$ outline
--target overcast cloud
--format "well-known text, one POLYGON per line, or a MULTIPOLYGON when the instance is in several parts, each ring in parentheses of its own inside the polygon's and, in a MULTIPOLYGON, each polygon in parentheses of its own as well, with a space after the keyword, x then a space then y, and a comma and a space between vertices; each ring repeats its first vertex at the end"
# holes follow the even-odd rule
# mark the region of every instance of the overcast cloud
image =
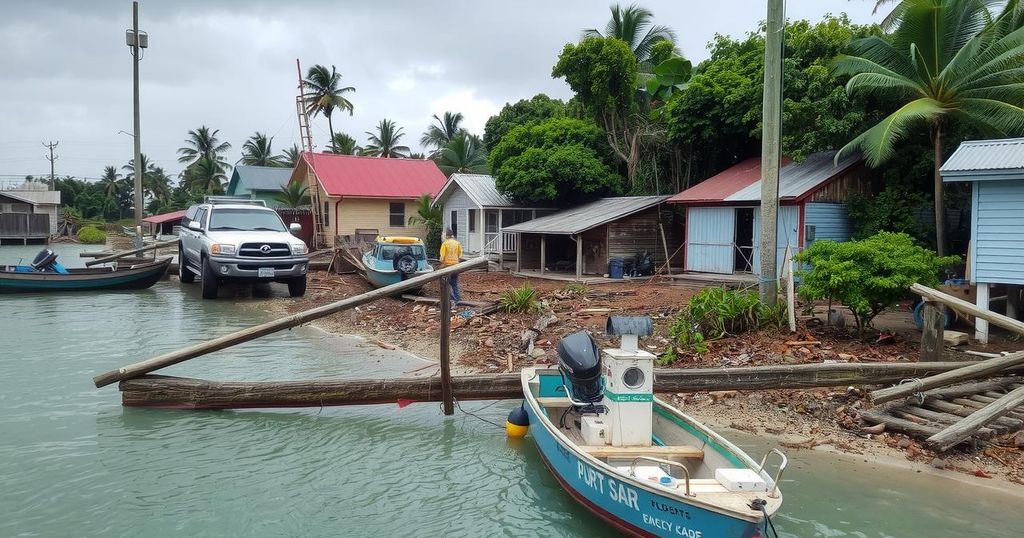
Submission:
MULTIPOLYGON (((463 112, 468 129, 481 135, 485 121, 506 103, 542 92, 565 99, 570 93, 563 81, 550 79, 551 68, 564 43, 577 40, 583 27, 603 27, 609 16, 608 2, 580 0, 473 2, 467 0, 387 1, 251 1, 145 0, 140 3, 140 28, 150 34, 150 45, 141 64, 142 149, 151 160, 175 175, 181 170, 175 156, 188 130, 204 125, 220 130, 220 137, 233 145, 228 161, 238 160, 242 142, 256 130, 272 135, 277 152, 299 141, 294 102, 297 83, 295 60, 300 59, 304 68, 316 63, 336 65, 346 85, 356 86, 354 116, 335 114, 334 130, 349 133, 361 143, 381 118, 394 119, 406 132, 405 142, 415 148, 432 115, 448 110, 463 112)), ((49 174, 42 141, 59 140, 57 174, 96 179, 105 165, 123 165, 131 158, 132 138, 117 131, 132 131, 131 56, 124 42, 124 29, 131 26, 131 1, 77 1, 5 0, 0 25, 0 168, 0 185, 28 175, 49 174)), ((707 57, 706 45, 716 32, 741 37, 765 17, 766 0, 645 0, 641 4, 654 12, 656 22, 674 28, 683 54, 696 62, 707 57)), ((818 20, 827 13, 847 12, 855 23, 879 20, 871 12, 874 0, 788 0, 787 17, 818 20)), ((313 119, 314 142, 321 148, 328 140, 326 119, 313 119)))

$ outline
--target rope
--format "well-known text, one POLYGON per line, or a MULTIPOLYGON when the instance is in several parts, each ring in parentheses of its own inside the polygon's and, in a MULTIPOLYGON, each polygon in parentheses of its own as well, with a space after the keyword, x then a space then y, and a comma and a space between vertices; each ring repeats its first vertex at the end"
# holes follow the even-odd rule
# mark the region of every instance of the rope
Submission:
POLYGON ((923 389, 924 389, 922 380, 919 378, 902 379, 898 385, 911 384, 916 385, 917 389, 912 395, 917 401, 919 405, 923 404, 925 400, 923 389))

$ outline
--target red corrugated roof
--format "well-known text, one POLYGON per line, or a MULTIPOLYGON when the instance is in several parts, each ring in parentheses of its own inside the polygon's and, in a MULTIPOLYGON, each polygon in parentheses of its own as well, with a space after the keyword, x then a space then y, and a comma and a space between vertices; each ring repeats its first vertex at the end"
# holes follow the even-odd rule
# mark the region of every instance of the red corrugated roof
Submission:
POLYGON ((759 180, 761 175, 761 157, 755 157, 747 159, 692 187, 675 195, 666 202, 671 203, 720 202, 724 199, 759 180))
POLYGON ((435 195, 444 185, 446 178, 433 161, 427 160, 370 157, 314 153, 303 153, 305 158, 329 195, 335 197, 396 198, 413 199, 425 194, 435 195))
POLYGON ((179 220, 183 219, 186 211, 182 210, 168 213, 150 216, 143 219, 143 222, 156 224, 160 224, 171 221, 179 220))

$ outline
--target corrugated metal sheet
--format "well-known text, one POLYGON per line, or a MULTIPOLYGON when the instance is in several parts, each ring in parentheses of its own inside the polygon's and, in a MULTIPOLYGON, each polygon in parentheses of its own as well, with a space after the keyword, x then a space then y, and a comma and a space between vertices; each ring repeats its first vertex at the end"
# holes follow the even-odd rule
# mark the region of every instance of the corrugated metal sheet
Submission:
POLYGON ((1024 181, 976 182, 974 190, 974 210, 972 215, 973 269, 972 277, 974 281, 984 283, 1024 284, 1024 226, 1022 226, 1021 209, 1024 205, 1024 181))
MULTIPOLYGON (((327 193, 332 197, 388 198, 393 199, 415 199, 425 194, 436 195, 447 179, 432 160, 385 158, 315 153, 303 153, 304 163, 311 167, 327 193)), ((303 168, 301 163, 296 170, 303 168)))
MULTIPOLYGON (((859 154, 850 155, 840 160, 838 164, 834 162, 836 151, 814 153, 801 163, 792 163, 787 165, 780 170, 779 188, 779 199, 784 200, 795 200, 813 191, 818 187, 858 163, 862 159, 859 154)), ((759 202, 761 198, 761 186, 762 182, 759 180, 729 196, 725 197, 724 201, 732 203, 743 202, 759 202)))
POLYGON ((156 224, 160 224, 171 221, 182 220, 186 212, 185 210, 149 216, 141 220, 144 222, 156 224))
POLYGON ((604 198, 573 208, 560 211, 548 216, 504 228, 504 231, 517 233, 570 234, 577 234, 590 229, 654 206, 667 200, 669 196, 638 196, 636 197, 620 197, 604 198))
POLYGON ((227 195, 242 195, 249 194, 254 191, 279 191, 283 185, 287 184, 292 172, 291 168, 237 165, 234 169, 226 191, 227 195))
POLYGON ((687 237, 686 270, 690 271, 729 274, 734 272, 735 207, 694 207, 687 209, 687 237))
POLYGON ((804 224, 809 227, 814 226, 814 240, 822 240, 847 241, 852 237, 852 226, 849 216, 848 208, 843 204, 833 203, 815 202, 805 204, 804 224))
POLYGON ((481 207, 516 207, 513 201, 498 191, 495 185, 495 181, 493 177, 489 175, 475 174, 453 174, 450 179, 455 182, 465 191, 467 195, 481 207))
POLYGON ((977 172, 1008 171, 1014 171, 1024 176, 1024 138, 981 140, 963 142, 941 168, 940 171, 944 178, 948 176, 952 180, 958 177, 970 176, 977 172))
MULTIPOLYGON (((782 269, 785 263, 785 250, 788 244, 790 248, 791 255, 796 255, 799 237, 799 206, 790 205, 788 206, 780 206, 777 216, 777 252, 776 256, 777 262, 777 274, 782 274, 782 269)), ((759 211, 755 211, 754 222, 754 239, 752 271, 755 275, 760 275, 760 250, 761 216, 759 211)))
POLYGON ((759 180, 761 175, 761 163, 759 157, 747 159, 717 174, 706 179, 700 183, 669 198, 668 203, 683 203, 718 202, 759 180))

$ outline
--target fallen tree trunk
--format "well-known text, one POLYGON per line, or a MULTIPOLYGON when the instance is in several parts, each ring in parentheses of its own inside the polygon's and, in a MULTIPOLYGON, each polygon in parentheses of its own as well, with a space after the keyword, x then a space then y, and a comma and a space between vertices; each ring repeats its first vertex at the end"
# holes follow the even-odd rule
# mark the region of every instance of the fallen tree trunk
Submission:
MULTIPOLYGON (((122 381, 120 385, 123 405, 199 409, 219 409, 253 407, 308 407, 392 403, 400 399, 437 402, 441 395, 439 378, 324 380, 261 382, 224 382, 161 376, 146 376, 122 381)), ((949 371, 956 363, 938 362, 932 363, 862 364, 846 363, 734 368, 662 369, 655 371, 654 390, 661 393, 731 390, 791 389, 872 384, 949 371)), ((517 399, 522 397, 519 374, 490 374, 452 377, 455 399, 517 399)))
POLYGON ((977 411, 958 423, 948 427, 927 439, 929 444, 940 451, 944 451, 962 442, 974 434, 985 425, 1004 415, 1012 409, 1024 402, 1024 388, 1018 388, 992 403, 977 411))
POLYGON ((994 374, 1016 366, 1024 364, 1024 352, 1018 352, 1001 358, 989 359, 924 379, 915 379, 915 381, 871 392, 869 396, 873 403, 882 403, 931 389, 946 386, 961 381, 979 378, 994 374))

